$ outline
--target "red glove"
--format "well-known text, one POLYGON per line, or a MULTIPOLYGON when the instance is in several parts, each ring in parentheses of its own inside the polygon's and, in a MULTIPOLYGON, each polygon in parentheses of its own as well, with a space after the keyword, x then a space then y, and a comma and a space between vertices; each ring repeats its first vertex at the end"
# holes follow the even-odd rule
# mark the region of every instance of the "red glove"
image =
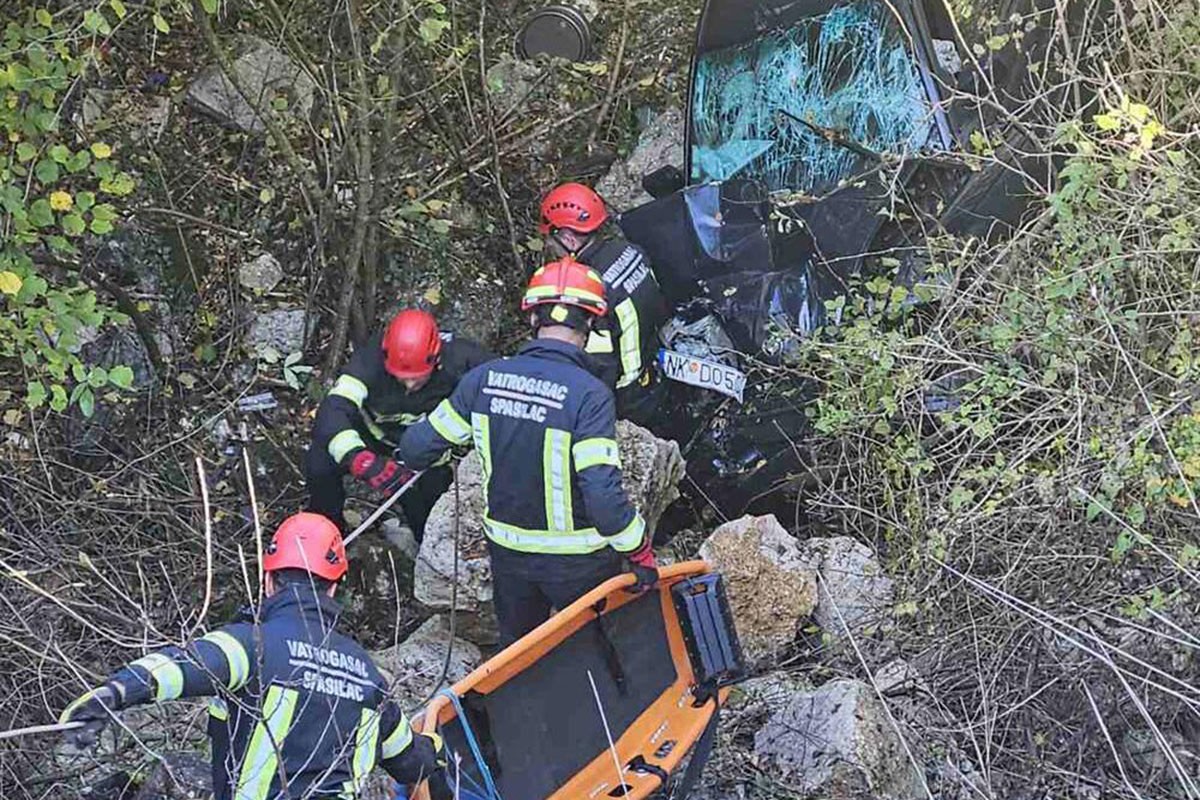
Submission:
POLYGON ((350 465, 350 473, 356 478, 365 482, 374 489, 388 493, 394 492, 405 484, 415 475, 414 471, 389 458, 382 457, 364 448, 352 457, 350 465))
POLYGON ((635 552, 627 556, 630 563, 630 570, 635 576, 637 580, 629 590, 635 594, 640 594, 652 588, 657 583, 658 575, 656 562, 652 547, 651 537, 647 537, 642 546, 635 552))

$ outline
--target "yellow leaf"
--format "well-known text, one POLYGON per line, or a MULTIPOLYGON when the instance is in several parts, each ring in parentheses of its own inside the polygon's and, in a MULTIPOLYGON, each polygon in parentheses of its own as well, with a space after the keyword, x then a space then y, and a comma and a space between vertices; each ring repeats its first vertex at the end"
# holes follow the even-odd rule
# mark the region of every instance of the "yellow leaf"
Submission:
POLYGON ((424 292, 423 297, 427 302, 434 306, 440 305, 442 299, 440 287, 434 286, 424 292))
POLYGON ((1120 126, 1120 122, 1115 116, 1108 114, 1098 114, 1093 117, 1093 121, 1101 130, 1108 131, 1117 130, 1120 126))
POLYGON ((20 290, 23 284, 21 278, 11 271, 0 272, 0 292, 10 295, 16 295, 20 290))
POLYGON ((49 200, 51 208, 56 211, 68 211, 73 207, 74 203, 73 199, 70 193, 61 190, 53 192, 50 196, 49 200))
POLYGON ((94 157, 99 160, 108 159, 112 154, 112 149, 108 144, 101 142, 91 144, 90 149, 94 157))
POLYGON ((17 409, 8 409, 3 416, 4 423, 10 426, 16 426, 21 422, 22 416, 21 412, 17 409))

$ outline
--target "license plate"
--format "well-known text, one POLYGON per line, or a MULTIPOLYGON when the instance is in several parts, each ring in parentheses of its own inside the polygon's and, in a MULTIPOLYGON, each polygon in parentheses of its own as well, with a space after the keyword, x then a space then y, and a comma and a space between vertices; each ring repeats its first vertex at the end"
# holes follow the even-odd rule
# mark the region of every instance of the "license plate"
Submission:
POLYGON ((662 372, 667 378, 690 385, 715 391, 742 402, 746 379, 745 373, 723 364, 665 349, 660 349, 658 359, 662 372))

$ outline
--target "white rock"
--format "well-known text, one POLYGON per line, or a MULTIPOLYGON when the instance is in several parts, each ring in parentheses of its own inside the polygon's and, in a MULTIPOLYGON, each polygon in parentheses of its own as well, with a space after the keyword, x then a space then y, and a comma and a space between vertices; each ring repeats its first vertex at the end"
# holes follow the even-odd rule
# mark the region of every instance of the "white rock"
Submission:
MULTIPOLYGON (((311 77, 294 62, 271 43, 253 36, 244 36, 236 45, 233 63, 233 71, 241 87, 260 109, 268 107, 278 98, 286 98, 290 112, 307 119, 312 110, 316 86, 311 77)), ((224 124, 251 133, 266 132, 266 124, 224 73, 219 65, 213 65, 201 73, 189 86, 186 96, 187 101, 224 124)))
POLYGON ((682 168, 684 164, 684 115, 678 108, 668 108, 657 116, 641 133, 637 144, 628 157, 614 162, 607 174, 597 182, 595 189, 611 206, 623 212, 653 199, 641 186, 642 177, 663 166, 672 165, 682 168))
POLYGON ((239 283, 245 288, 264 292, 270 292, 284 278, 284 272, 278 260, 271 253, 263 253, 254 259, 241 265, 238 272, 239 283))
POLYGON ((844 536, 831 538, 813 538, 802 542, 805 558, 819 565, 821 584, 813 619, 829 634, 840 638, 846 636, 846 628, 855 635, 888 621, 894 599, 894 586, 869 548, 853 538, 844 536))
POLYGON ((727 594, 744 653, 753 662, 775 655, 793 641, 800 627, 813 611, 817 597, 816 562, 802 550, 798 541, 782 527, 773 515, 745 516, 719 526, 700 548, 700 556, 711 564, 724 578, 727 594))
POLYGON ((278 309, 256 314, 251 323, 246 342, 247 349, 252 352, 259 353, 270 347, 283 356, 302 350, 305 332, 306 313, 303 309, 278 309))
POLYGON ((842 679, 828 682, 815 690, 795 695, 786 706, 781 707, 755 736, 755 753, 759 766, 804 797, 819 797, 825 800, 906 800, 924 797, 922 777, 911 764, 895 726, 871 687, 858 681, 842 679))
MULTIPOLYGON (((439 683, 451 639, 448 616, 437 615, 430 618, 403 642, 390 648, 372 652, 372 660, 391 681, 393 696, 404 710, 411 713, 436 689, 442 687, 439 683)), ((455 635, 449 665, 446 671, 444 685, 451 685, 464 677, 483 661, 479 647, 455 635)))
POLYGON ((381 522, 381 531, 385 539, 402 553, 408 559, 415 562, 419 551, 419 546, 411 528, 392 516, 381 522))

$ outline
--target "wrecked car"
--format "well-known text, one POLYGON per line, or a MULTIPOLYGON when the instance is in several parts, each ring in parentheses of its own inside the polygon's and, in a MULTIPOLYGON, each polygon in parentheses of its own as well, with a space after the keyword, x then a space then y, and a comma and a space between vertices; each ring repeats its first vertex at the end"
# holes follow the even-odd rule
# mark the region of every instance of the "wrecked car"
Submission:
POLYGON ((1001 9, 1026 21, 1021 48, 999 46, 981 59, 967 47, 941 0, 708 0, 699 25, 690 75, 684 166, 663 168, 642 179, 654 200, 620 215, 624 235, 647 250, 676 315, 660 334, 659 373, 671 386, 654 432, 679 440, 689 461, 689 475, 724 515, 738 515, 800 468, 800 450, 812 388, 779 367, 798 339, 832 323, 825 302, 849 291, 855 278, 883 273, 908 286, 923 278, 927 237, 939 235, 992 239, 1019 225, 1031 202, 1049 187, 1055 165, 1029 144, 1027 130, 1012 111, 1032 89, 1027 63, 1050 44, 1049 24, 1028 25, 1046 0, 1013 0, 1001 9), (988 158, 971 158, 985 142, 988 158))

